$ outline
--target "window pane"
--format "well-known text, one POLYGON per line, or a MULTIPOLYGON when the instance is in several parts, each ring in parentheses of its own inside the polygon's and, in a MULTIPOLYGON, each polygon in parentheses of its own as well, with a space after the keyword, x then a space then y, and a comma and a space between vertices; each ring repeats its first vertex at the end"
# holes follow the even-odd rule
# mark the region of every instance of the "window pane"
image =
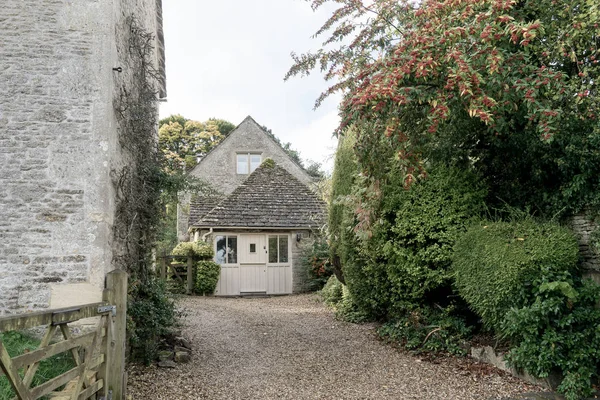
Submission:
POLYGON ((248 174, 248 155, 246 154, 237 154, 237 173, 240 174, 248 174))
POLYGON ((250 172, 252 172, 261 165, 261 155, 253 154, 254 155, 250 155, 250 172))
POLYGON ((277 263, 278 261, 278 255, 277 240, 277 236, 269 236, 269 258, 268 262, 271 263, 277 263))
POLYGON ((217 263, 220 264, 224 264, 226 261, 226 240, 224 236, 216 236, 216 254, 215 258, 217 263))
POLYGON ((237 263, 237 237, 233 236, 232 237, 228 237, 227 240, 228 254, 227 263, 232 264, 233 264, 237 263))
POLYGON ((251 242, 249 252, 252 253, 256 253, 256 244, 252 243, 251 242))
POLYGON ((286 236, 279 236, 279 262, 282 263, 287 263, 288 261, 288 237, 286 236))

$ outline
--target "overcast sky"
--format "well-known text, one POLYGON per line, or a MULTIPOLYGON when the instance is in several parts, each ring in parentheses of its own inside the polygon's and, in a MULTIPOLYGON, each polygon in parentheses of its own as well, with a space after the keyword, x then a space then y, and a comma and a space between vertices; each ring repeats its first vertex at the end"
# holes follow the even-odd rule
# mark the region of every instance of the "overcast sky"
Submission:
POLYGON ((317 48, 322 40, 310 38, 329 16, 330 8, 314 13, 309 3, 303 0, 219 0, 215 1, 178 0, 163 2, 168 98, 166 103, 161 104, 160 112, 161 118, 174 114, 180 114, 189 119, 204 121, 211 117, 222 118, 237 125, 249 114, 260 124, 268 126, 283 142, 291 142, 293 148, 299 151, 302 158, 321 162, 330 171, 332 167, 331 155, 335 152, 336 141, 331 134, 339 122, 337 111, 338 98, 328 99, 318 110, 313 110, 314 101, 329 85, 317 74, 308 78, 294 78, 284 83, 283 78, 292 64, 290 52, 300 53, 317 48))

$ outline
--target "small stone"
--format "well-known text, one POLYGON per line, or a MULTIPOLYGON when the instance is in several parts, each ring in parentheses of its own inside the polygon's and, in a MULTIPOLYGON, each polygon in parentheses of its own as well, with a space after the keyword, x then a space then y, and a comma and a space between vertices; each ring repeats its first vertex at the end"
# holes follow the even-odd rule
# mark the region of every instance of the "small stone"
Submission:
POLYGON ((192 349, 191 343, 187 339, 182 336, 179 336, 175 338, 175 343, 180 346, 190 350, 192 349))
POLYGON ((164 350, 163 350, 158 352, 158 357, 159 361, 163 361, 172 360, 174 356, 174 354, 172 351, 164 350))
POLYGON ((180 363, 186 363, 190 361, 191 357, 189 352, 185 351, 179 351, 175 353, 175 357, 174 358, 175 362, 180 363))
POLYGON ((166 360, 158 363, 158 366, 161 368, 176 368, 176 364, 174 361, 170 360, 166 360))
POLYGON ((180 346, 174 346, 174 348, 173 350, 175 353, 180 352, 187 352, 191 353, 191 349, 189 348, 184 347, 180 346))

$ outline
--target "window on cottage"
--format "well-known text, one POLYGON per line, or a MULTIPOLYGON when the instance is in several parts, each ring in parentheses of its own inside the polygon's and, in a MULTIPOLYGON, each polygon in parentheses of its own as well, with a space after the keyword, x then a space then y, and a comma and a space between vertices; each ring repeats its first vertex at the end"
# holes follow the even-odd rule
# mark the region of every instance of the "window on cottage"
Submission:
POLYGON ((218 264, 237 264, 237 236, 216 236, 215 241, 216 244, 215 259, 218 264))
POLYGON ((262 157, 261 154, 243 153, 238 153, 236 156, 236 166, 237 174, 247 174, 252 173, 255 169, 259 167, 262 161, 262 157))
POLYGON ((268 263, 289 263, 288 235, 270 235, 268 241, 269 246, 269 250, 268 263))

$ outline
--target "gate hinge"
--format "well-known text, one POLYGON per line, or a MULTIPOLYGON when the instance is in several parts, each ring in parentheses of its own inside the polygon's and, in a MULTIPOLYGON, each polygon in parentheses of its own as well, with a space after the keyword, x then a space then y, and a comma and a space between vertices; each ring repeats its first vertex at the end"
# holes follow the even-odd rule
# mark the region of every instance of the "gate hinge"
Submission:
POLYGON ((108 305, 106 306, 102 306, 98 307, 98 313, 103 314, 101 313, 111 312, 112 316, 116 316, 116 306, 114 305, 108 305))

